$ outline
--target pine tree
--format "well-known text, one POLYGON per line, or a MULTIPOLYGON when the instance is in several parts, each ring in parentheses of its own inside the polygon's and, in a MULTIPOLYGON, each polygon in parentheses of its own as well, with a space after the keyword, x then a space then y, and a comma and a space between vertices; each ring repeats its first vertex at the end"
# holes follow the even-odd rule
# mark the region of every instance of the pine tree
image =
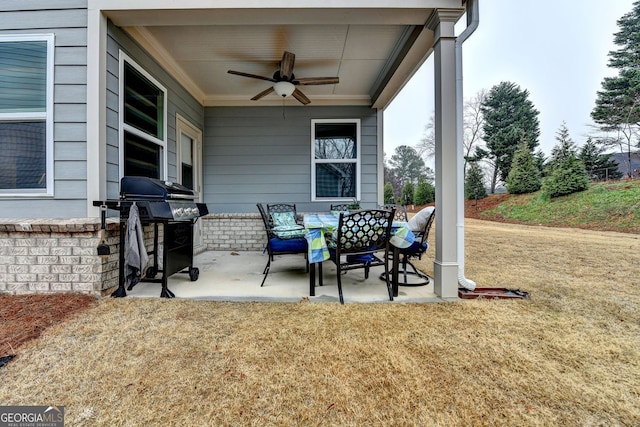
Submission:
MULTIPOLYGON (((614 34, 614 43, 621 48, 609 52, 609 67, 619 70, 618 75, 613 77, 605 77, 602 83, 602 90, 597 92, 596 105, 592 111, 591 115, 594 121, 605 131, 620 131, 626 139, 627 151, 630 152, 634 133, 633 128, 637 128, 640 122, 640 1, 635 1, 632 10, 617 21, 619 31, 614 34)), ((640 141, 636 139, 636 145, 640 145, 640 141)))
POLYGON ((515 153, 507 181, 507 191, 511 194, 524 194, 536 192, 541 188, 541 177, 540 170, 537 164, 537 159, 529 148, 526 138, 523 138, 518 149, 515 153))
POLYGON ((588 138, 586 143, 579 151, 578 156, 584 164, 588 175, 592 180, 618 179, 622 177, 622 173, 619 172, 617 163, 613 159, 613 154, 603 154, 604 149, 605 148, 595 143, 592 138, 588 138))
POLYGON ((487 196, 486 189, 484 182, 484 175, 481 168, 477 162, 471 162, 469 168, 467 172, 467 176, 465 182, 465 198, 469 200, 477 199, 481 199, 487 196))
POLYGON ((395 202, 395 198, 392 185, 389 181, 384 184, 384 203, 387 204, 394 204, 395 202))
POLYGON ((414 201, 415 205, 423 205, 435 201, 435 190, 434 186, 423 177, 420 178, 417 186, 415 190, 414 201))
POLYGON ((589 184, 587 174, 584 163, 578 157, 576 145, 570 137, 565 123, 563 123, 556 135, 558 143, 552 150, 550 159, 547 165, 547 177, 543 180, 542 189, 543 194, 551 198, 567 195, 587 189, 589 184))
POLYGON ((408 182, 403 186, 402 195, 402 204, 406 204, 405 205, 414 203, 414 197, 415 189, 414 185, 410 182, 408 182))
POLYGON ((514 154, 523 136, 527 138, 530 150, 534 150, 538 146, 539 130, 538 112, 528 98, 529 92, 510 82, 503 82, 492 88, 484 100, 481 108, 485 119, 483 128, 489 157, 494 160, 502 180, 506 182, 514 154))
POLYGON ((395 173, 403 186, 408 183, 417 184, 419 177, 425 174, 427 171, 426 165, 418 153, 413 147, 403 145, 396 148, 395 152, 391 157, 389 161, 390 166, 394 169, 395 173))

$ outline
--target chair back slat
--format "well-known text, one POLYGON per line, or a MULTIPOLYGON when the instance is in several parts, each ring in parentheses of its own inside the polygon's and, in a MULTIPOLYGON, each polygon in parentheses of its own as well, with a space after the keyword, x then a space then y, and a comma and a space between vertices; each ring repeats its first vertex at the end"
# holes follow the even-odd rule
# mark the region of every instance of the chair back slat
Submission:
POLYGON ((393 204, 384 204, 386 205, 380 206, 380 209, 389 210, 394 209, 395 211, 394 217, 394 221, 407 222, 408 220, 408 216, 407 211, 405 206, 393 204))
POLYGON ((267 211, 269 214, 274 213, 278 213, 293 212, 297 217, 296 205, 294 204, 281 203, 277 203, 275 204, 267 204, 267 211))
POLYGON ((394 212, 393 210, 364 210, 348 214, 341 213, 337 232, 336 243, 338 254, 353 254, 372 253, 386 248, 388 240, 391 235, 391 228, 394 212))

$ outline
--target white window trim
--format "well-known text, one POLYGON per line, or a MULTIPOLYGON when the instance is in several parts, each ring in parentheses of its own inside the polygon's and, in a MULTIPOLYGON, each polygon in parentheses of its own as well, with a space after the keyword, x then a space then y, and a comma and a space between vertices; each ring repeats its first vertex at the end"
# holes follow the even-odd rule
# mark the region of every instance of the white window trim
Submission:
POLYGON ((133 134, 148 141, 159 145, 161 149, 160 172, 160 179, 166 180, 168 167, 167 152, 167 122, 168 114, 167 110, 168 102, 168 93, 166 88, 157 80, 128 55, 123 51, 119 49, 119 150, 119 176, 121 179, 124 175, 124 137, 125 131, 133 134), (163 138, 159 139, 135 128, 129 125, 124 122, 124 72, 125 62, 134 68, 163 92, 163 138))
POLYGON ((356 168, 356 199, 361 201, 361 160, 362 156, 361 147, 361 123, 360 119, 311 119, 311 201, 330 201, 343 202, 354 201, 351 197, 336 198, 330 197, 316 197, 316 163, 354 163, 354 160, 338 159, 315 159, 315 132, 316 124, 327 123, 356 123, 356 149, 357 155, 355 160, 356 168))
POLYGON ((195 191, 198 193, 200 201, 202 201, 202 167, 201 163, 202 143, 202 131, 192 123, 180 114, 176 113, 176 174, 178 182, 182 182, 182 170, 181 165, 182 161, 181 136, 184 133, 194 140, 195 144, 194 153, 193 151, 194 172, 198 172, 194 177, 195 191))
POLYGON ((45 152, 46 159, 45 163, 46 183, 45 189, 19 190, 0 190, 0 198, 19 197, 54 197, 54 125, 53 121, 54 101, 54 65, 55 38, 54 34, 23 34, 21 35, 0 35, 0 42, 25 41, 44 41, 47 43, 46 86, 46 112, 0 113, 0 121, 39 120, 45 120, 45 152))

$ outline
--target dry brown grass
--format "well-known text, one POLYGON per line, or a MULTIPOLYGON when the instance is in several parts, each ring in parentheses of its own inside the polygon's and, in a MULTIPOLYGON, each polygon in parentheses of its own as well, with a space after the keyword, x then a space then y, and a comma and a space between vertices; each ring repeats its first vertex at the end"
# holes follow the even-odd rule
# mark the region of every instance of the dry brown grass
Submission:
MULTIPOLYGON (((67 426, 238 425, 413 425, 511 425, 625 426, 640 425, 640 273, 640 240, 638 235, 531 227, 466 220, 467 276, 482 286, 517 287, 530 292, 531 300, 474 300, 435 304, 240 303, 150 299, 104 299, 94 308, 48 331, 0 371, 0 401, 4 404, 65 404, 67 426)), ((429 273, 433 270, 430 259, 422 263, 429 273)))

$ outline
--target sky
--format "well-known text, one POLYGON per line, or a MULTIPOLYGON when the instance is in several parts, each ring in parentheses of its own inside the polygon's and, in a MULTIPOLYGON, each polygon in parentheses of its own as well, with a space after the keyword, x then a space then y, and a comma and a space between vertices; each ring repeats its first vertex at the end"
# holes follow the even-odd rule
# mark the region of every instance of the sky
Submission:
MULTIPOLYGON (((619 49, 613 42, 614 33, 618 32, 617 20, 632 10, 633 0, 539 0, 527 2, 516 0, 479 0, 479 26, 463 45, 463 94, 465 101, 474 97, 481 90, 488 90, 503 81, 513 82, 529 92, 529 99, 539 112, 540 131, 539 148, 548 156, 557 142, 555 138, 559 128, 565 121, 571 138, 580 146, 584 144, 593 124, 590 114, 595 105, 596 95, 604 78, 617 75, 617 70, 608 67, 608 52, 619 49)), ((433 55, 431 55, 384 112, 384 129, 385 153, 388 159, 399 145, 415 146, 423 138, 425 125, 434 113, 433 55)), ((461 34, 466 24, 464 16, 456 27, 456 34, 461 34)))

